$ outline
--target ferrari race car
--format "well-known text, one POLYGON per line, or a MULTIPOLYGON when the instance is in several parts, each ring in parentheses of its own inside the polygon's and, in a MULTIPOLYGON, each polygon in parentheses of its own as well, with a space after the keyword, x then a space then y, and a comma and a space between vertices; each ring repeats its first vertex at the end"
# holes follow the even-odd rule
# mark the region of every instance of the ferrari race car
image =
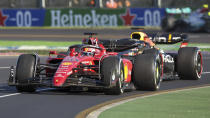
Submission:
MULTIPOLYGON (((148 43, 142 40, 138 40, 139 36, 138 32, 133 32, 131 39, 105 40, 98 41, 97 37, 94 37, 95 33, 86 33, 90 37, 83 40, 83 44, 70 46, 67 52, 59 53, 51 50, 46 64, 40 63, 40 57, 36 54, 23 54, 19 56, 16 67, 12 66, 10 70, 10 75, 8 84, 11 86, 15 86, 19 92, 34 92, 39 87, 65 88, 66 89, 80 88, 91 89, 102 89, 105 94, 121 94, 127 90, 132 90, 134 87, 138 90, 158 90, 163 77, 165 78, 178 75, 182 79, 192 79, 196 80, 201 77, 202 69, 202 55, 198 48, 194 47, 184 47, 179 49, 178 53, 163 53, 159 50, 148 45, 148 43), (55 54, 55 57, 51 56, 55 54)), ((175 43, 185 40, 181 37, 157 37, 153 37, 155 43, 175 43)))

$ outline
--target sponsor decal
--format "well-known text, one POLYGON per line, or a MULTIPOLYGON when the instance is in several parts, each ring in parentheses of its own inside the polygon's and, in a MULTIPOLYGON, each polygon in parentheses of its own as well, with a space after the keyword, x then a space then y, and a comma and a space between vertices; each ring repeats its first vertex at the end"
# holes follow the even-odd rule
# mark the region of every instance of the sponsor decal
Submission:
POLYGON ((68 72, 68 69, 64 68, 59 68, 56 73, 65 72, 65 73, 68 72))
POLYGON ((88 64, 92 65, 92 62, 90 61, 84 61, 80 63, 84 64, 88 64))
POLYGON ((71 71, 67 73, 68 76, 73 73, 71 72, 73 71, 71 71))
POLYGON ((150 39, 156 41, 154 42, 165 43, 172 43, 176 42, 174 43, 181 41, 182 41, 182 37, 180 36, 178 36, 170 34, 169 35, 165 34, 167 35, 158 36, 160 37, 155 37, 154 39, 150 38, 150 39))
POLYGON ((168 55, 163 55, 164 61, 165 62, 170 63, 174 63, 174 60, 172 56, 168 55))
POLYGON ((61 74, 58 74, 54 77, 65 77, 61 74))
POLYGON ((74 64, 71 62, 63 62, 62 65, 67 66, 74 64))

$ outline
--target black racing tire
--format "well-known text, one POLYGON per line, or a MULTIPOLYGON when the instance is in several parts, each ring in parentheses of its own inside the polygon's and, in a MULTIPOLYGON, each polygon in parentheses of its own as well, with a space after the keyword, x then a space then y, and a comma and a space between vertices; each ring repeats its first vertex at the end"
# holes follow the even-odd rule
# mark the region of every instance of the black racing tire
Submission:
POLYGON ((35 59, 36 57, 34 55, 30 54, 23 54, 21 55, 20 55, 17 62, 16 71, 16 81, 17 81, 19 85, 16 86, 16 89, 20 92, 35 92, 36 90, 36 86, 32 85, 30 85, 29 80, 35 76, 34 73, 36 69, 35 68, 36 59, 35 59))
POLYGON ((145 90, 154 91, 159 89, 161 81, 162 81, 161 75, 162 71, 162 63, 159 55, 154 54, 150 53, 152 54, 145 54, 137 55, 135 58, 135 60, 133 70, 133 82, 137 90, 145 90))
MULTIPOLYGON (((161 57, 160 58, 160 62, 161 66, 160 64, 160 70, 164 71, 163 70, 163 61, 162 54, 159 52, 161 51, 155 48, 150 48, 152 49, 147 49, 143 51, 143 54, 152 54, 153 55, 161 57)), ((162 75, 164 73, 161 73, 161 77, 162 75)))
POLYGON ((104 94, 113 95, 118 95, 124 93, 124 68, 123 63, 118 57, 114 56, 112 56, 105 58, 102 62, 101 69, 101 73, 102 81, 104 84, 104 85, 106 88, 104 92, 106 93, 104 94))
POLYGON ((201 50, 200 52, 199 48, 195 47, 183 47, 185 48, 180 48, 178 52, 177 61, 177 72, 180 78, 180 79, 189 80, 197 80, 201 78, 202 70, 203 70, 203 66, 202 63, 203 65, 201 50))

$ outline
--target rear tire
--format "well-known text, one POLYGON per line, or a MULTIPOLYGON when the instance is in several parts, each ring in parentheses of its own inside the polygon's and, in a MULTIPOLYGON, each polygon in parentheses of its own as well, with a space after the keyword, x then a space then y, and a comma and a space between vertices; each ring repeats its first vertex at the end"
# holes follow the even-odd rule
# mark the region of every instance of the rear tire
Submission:
POLYGON ((34 74, 36 69, 35 68, 36 59, 35 59, 36 57, 34 55, 30 54, 22 54, 24 55, 20 55, 17 62, 16 71, 16 81, 21 85, 17 85, 16 87, 19 92, 35 92, 36 90, 36 86, 32 85, 30 85, 29 80, 35 76, 34 74))
POLYGON ((103 60, 101 68, 101 72, 102 80, 104 84, 105 87, 107 87, 107 89, 105 89, 105 94, 112 95, 118 95, 124 93, 124 86, 123 88, 124 82, 124 70, 123 63, 119 58, 115 56, 110 56, 112 57, 108 57, 103 60), (119 69, 120 66, 120 71, 119 69))
POLYGON ((197 80, 201 78, 202 70, 203 70, 202 59, 202 55, 200 50, 196 47, 183 47, 185 48, 180 48, 178 52, 177 61, 177 71, 180 78, 180 79, 189 80, 197 80))
POLYGON ((161 60, 159 55, 153 54, 140 54, 142 55, 138 55, 135 57, 135 61, 133 71, 133 81, 135 86, 137 90, 153 90, 151 91, 157 90, 159 89, 161 81, 162 81, 161 74, 162 70, 161 65, 161 60))

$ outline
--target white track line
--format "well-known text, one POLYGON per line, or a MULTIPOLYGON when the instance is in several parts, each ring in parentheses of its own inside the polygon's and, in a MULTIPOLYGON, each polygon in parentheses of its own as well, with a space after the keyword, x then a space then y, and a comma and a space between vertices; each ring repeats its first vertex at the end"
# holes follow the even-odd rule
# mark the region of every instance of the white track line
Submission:
POLYGON ((22 93, 12 93, 14 94, 9 94, 0 96, 0 98, 10 97, 11 96, 20 95, 22 93))
MULTIPOLYGON (((14 93, 12 94, 8 94, 0 96, 0 98, 3 98, 7 97, 14 96, 22 94, 23 93, 14 93)), ((42 89, 35 91, 38 92, 50 90, 53 90, 55 88, 49 88, 45 89, 42 89)))
POLYGON ((11 67, 0 67, 0 69, 9 69, 11 67))

